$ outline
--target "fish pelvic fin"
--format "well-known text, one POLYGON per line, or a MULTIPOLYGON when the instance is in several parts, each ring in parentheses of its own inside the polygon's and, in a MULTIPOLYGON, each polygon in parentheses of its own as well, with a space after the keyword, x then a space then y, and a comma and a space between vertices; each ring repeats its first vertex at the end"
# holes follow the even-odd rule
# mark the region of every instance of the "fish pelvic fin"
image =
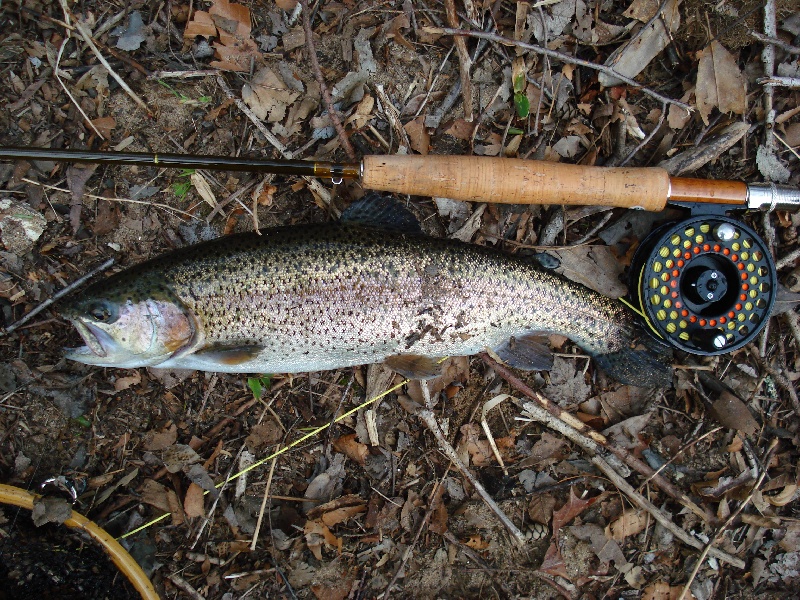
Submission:
POLYGON ((534 333, 511 338, 493 351, 505 363, 517 369, 537 371, 548 371, 552 368, 554 359, 553 354, 548 345, 546 338, 541 338, 534 333))
POLYGON ((403 376, 409 379, 426 380, 440 375, 442 370, 441 363, 443 359, 440 357, 429 357, 418 355, 407 354, 405 355, 396 355, 386 358, 384 362, 391 369, 403 376))
POLYGON ((591 353, 594 359, 604 372, 616 380, 624 384, 642 387, 661 388, 671 387, 673 372, 671 365, 672 352, 669 346, 661 342, 648 333, 640 324, 636 323, 631 326, 631 335, 626 346, 618 350, 606 353, 591 353))

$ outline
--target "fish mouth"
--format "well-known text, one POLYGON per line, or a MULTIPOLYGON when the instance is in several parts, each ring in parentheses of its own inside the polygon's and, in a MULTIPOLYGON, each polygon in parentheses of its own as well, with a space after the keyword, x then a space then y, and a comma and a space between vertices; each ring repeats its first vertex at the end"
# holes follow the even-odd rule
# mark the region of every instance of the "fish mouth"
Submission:
POLYGON ((84 322, 78 318, 70 320, 87 346, 67 350, 69 355, 78 356, 82 356, 93 355, 100 358, 106 358, 108 353, 103 343, 105 341, 107 346, 112 341, 109 335, 99 328, 84 322))

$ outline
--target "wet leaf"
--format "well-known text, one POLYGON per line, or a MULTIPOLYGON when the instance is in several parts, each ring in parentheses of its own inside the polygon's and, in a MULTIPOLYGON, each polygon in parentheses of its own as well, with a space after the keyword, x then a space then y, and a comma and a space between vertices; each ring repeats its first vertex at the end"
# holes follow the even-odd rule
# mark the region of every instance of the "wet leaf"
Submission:
POLYGON ((339 438, 333 442, 333 446, 338 452, 342 452, 352 460, 363 466, 369 454, 369 450, 366 444, 360 443, 356 440, 356 434, 349 434, 339 438))

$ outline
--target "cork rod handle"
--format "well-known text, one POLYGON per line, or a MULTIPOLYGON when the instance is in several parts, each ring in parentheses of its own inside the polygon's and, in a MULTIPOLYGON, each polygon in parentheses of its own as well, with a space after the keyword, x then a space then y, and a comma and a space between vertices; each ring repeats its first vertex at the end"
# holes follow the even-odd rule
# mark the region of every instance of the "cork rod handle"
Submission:
POLYGON ((467 201, 524 204, 594 205, 643 208, 652 211, 663 210, 670 194, 670 177, 663 168, 618 168, 590 167, 531 160, 467 156, 365 156, 363 160, 363 184, 367 189, 424 196, 443 197, 467 201))

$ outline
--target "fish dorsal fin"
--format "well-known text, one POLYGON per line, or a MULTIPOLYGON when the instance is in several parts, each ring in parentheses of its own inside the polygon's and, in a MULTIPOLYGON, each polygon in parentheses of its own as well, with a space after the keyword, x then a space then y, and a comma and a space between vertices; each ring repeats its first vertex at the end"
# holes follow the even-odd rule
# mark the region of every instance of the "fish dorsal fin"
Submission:
POLYGON ((408 379, 415 379, 420 380, 429 379, 438 376, 441 372, 441 358, 437 357, 431 357, 409 354, 397 355, 389 357, 385 360, 385 364, 390 368, 408 379))
POLYGON ((553 354, 549 347, 535 334, 528 334, 518 337, 512 337, 496 349, 495 353, 506 363, 512 367, 524 370, 551 370, 553 363, 553 354))
POLYGON ((421 234, 422 232, 419 222, 413 214, 398 201, 390 196, 384 196, 371 191, 361 199, 350 205, 341 215, 341 222, 412 234, 421 234))
POLYGON ((232 366, 244 364, 258 357, 263 348, 256 345, 227 345, 215 344, 206 347, 193 354, 197 357, 214 364, 232 366))

